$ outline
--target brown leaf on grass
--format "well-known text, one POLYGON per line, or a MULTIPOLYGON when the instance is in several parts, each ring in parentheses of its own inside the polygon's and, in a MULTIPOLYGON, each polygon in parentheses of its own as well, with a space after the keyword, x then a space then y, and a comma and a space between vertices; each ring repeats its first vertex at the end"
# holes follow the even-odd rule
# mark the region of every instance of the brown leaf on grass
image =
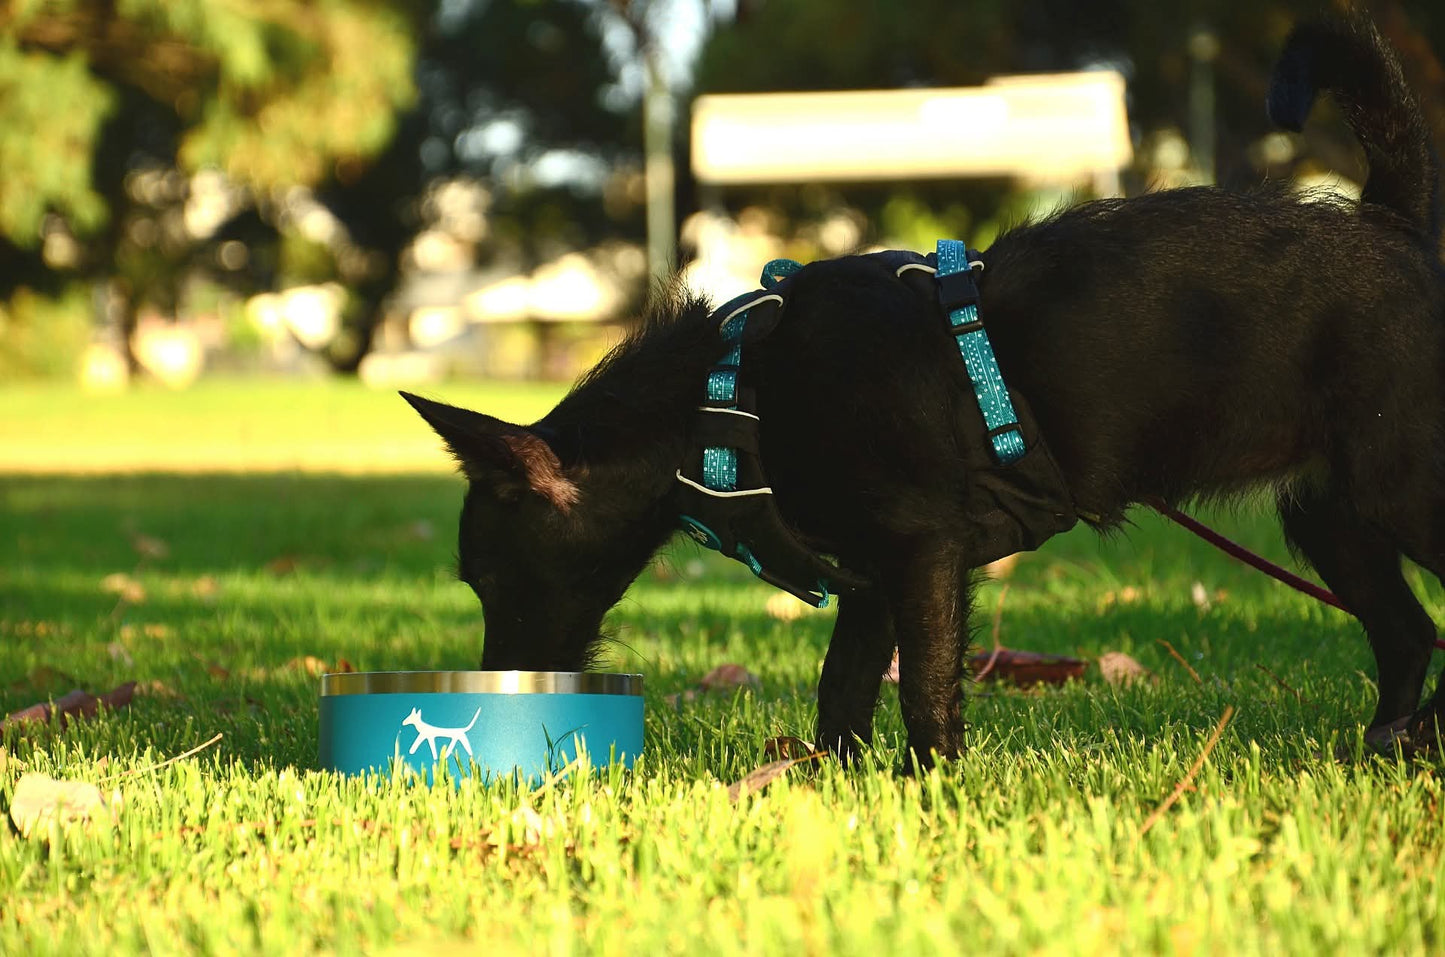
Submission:
POLYGON ((796 737, 785 735, 781 735, 768 739, 763 745, 763 757, 777 760, 796 759, 800 760, 808 758, 815 753, 815 748, 811 744, 796 737))
POLYGON ((283 668, 289 671, 302 671, 314 677, 319 677, 334 670, 326 662, 314 656, 308 655, 290 659, 283 668))
POLYGON ((62 824, 95 819, 108 810, 106 803, 98 787, 91 783, 79 781, 60 781, 38 773, 25 773, 16 783, 9 810, 12 821, 22 837, 28 837, 54 820, 62 824))
POLYGON ((65 626, 45 621, 34 621, 22 620, 11 625, 7 622, 0 621, 0 628, 9 625, 13 630, 15 635, 22 638, 37 637, 42 638, 65 632, 65 626))
POLYGON ((154 679, 138 684, 136 691, 141 695, 166 699, 177 699, 183 697, 177 691, 158 679, 154 679))
POLYGON ((1130 656, 1120 652, 1107 652, 1100 656, 1097 663, 1103 680, 1111 686, 1129 686, 1139 682, 1154 683, 1158 681, 1158 677, 1130 656))
POLYGON ((1082 677, 1087 666, 1087 661, 1066 656, 1028 652, 1000 647, 990 652, 972 655, 969 659, 970 668, 976 671, 980 680, 987 681, 1004 680, 1022 686, 1038 684, 1062 684, 1082 677))
POLYGON ((107 646, 107 652, 112 659, 126 668, 131 670, 134 666, 134 659, 126 648, 125 645, 118 641, 112 641, 107 646))
POLYGON ((259 715, 264 709, 262 702, 249 696, 243 696, 236 698, 219 698, 210 703, 210 707, 213 712, 219 714, 230 714, 245 711, 253 715, 259 715))
POLYGON ((265 565, 265 569, 274 576, 281 577, 292 574, 296 571, 300 563, 299 559, 293 555, 282 555, 272 560, 265 565))
POLYGON ((205 602, 213 602, 219 594, 220 588, 219 582, 214 576, 204 575, 194 581, 190 586, 191 594, 205 602))
POLYGON ((221 680, 225 680, 230 678, 231 672, 223 666, 213 663, 205 663, 206 670, 211 676, 221 680))
POLYGON ((57 717, 63 727, 71 720, 92 717, 102 708, 115 709, 126 706, 131 702, 136 686, 136 682, 129 682, 99 696, 77 689, 52 702, 39 703, 12 713, 0 721, 0 730, 31 723, 48 723, 52 717, 57 717))
POLYGON ((761 686, 759 678, 741 665, 729 663, 716 666, 701 679, 700 686, 704 691, 713 691, 744 687, 758 690, 761 686))
POLYGON ((117 572, 106 576, 101 580, 100 587, 103 592, 116 595, 121 601, 131 604, 141 604, 146 600, 147 592, 143 585, 129 574, 122 572, 117 572))
POLYGON ((771 762, 755 769, 728 787, 729 802, 736 803, 747 793, 757 793, 764 789, 796 765, 823 757, 826 752, 814 752, 802 757, 788 758, 771 762))
POLYGON ((331 673, 353 673, 357 670, 354 665, 346 659, 341 658, 336 661, 336 663, 331 673))
MULTIPOLYGON (((999 646, 987 652, 976 653, 968 658, 968 665, 976 680, 982 682, 1005 681, 1021 686, 1044 684, 1060 685, 1083 676, 1088 663, 1072 657, 1015 650, 999 646)), ((883 681, 896 684, 899 680, 899 662, 896 649, 883 681)))
POLYGON ((689 703, 708 693, 743 688, 759 691, 761 684, 758 677, 739 664, 727 663, 713 668, 700 680, 699 684, 677 693, 666 695, 663 700, 669 705, 675 708, 684 703, 689 703))
POLYGON ((1102 611, 1116 604, 1127 605, 1136 603, 1144 597, 1143 589, 1130 585, 1115 591, 1111 590, 1103 594, 1098 601, 1098 609, 1102 611))
POLYGON ((128 645, 132 645, 141 637, 153 640, 164 640, 173 637, 174 631, 170 626, 157 623, 146 623, 138 625, 128 623, 121 626, 119 630, 119 638, 128 645))
POLYGON ((685 689, 680 692, 664 695, 663 699, 665 703, 674 708, 678 708, 681 704, 690 703, 700 697, 704 693, 698 688, 694 687, 685 689))
POLYGON ((170 552, 169 545, 164 541, 155 537, 139 533, 132 533, 130 537, 131 544, 136 553, 144 560, 155 559, 163 559, 169 556, 170 552))

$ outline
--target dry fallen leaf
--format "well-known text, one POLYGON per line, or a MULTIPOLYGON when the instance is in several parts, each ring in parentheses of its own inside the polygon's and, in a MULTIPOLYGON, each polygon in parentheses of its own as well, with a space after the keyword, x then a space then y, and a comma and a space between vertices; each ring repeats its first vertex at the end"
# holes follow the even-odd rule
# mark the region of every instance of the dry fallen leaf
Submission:
POLYGON ((740 687, 746 687, 756 690, 761 688, 760 679, 741 665, 729 663, 716 666, 701 679, 700 686, 705 691, 723 690, 740 687))
POLYGON ((265 564, 265 569, 273 575, 280 577, 294 573, 299 565, 299 561, 294 555, 282 555, 265 564))
POLYGON ((16 784, 11 801, 10 816, 22 837, 27 837, 53 820, 62 824, 94 819, 107 810, 106 803, 98 787, 87 782, 75 781, 60 781, 38 773, 27 773, 22 775, 16 784))
POLYGON ((685 689, 681 692, 665 695, 663 700, 669 705, 675 708, 684 703, 692 702, 707 693, 742 688, 757 690, 761 687, 760 679, 741 665, 728 663, 716 667, 707 673, 696 686, 685 689))
POLYGON ((137 692, 146 696, 169 699, 174 699, 182 697, 179 693, 157 678, 137 685, 137 692))
POLYGON ((122 601, 132 604, 140 604, 146 600, 146 591, 143 585, 128 574, 123 572, 117 572, 106 576, 101 581, 100 586, 103 592, 117 595, 122 601))
POLYGON ((332 671, 326 662, 314 656, 308 655, 292 659, 284 666, 286 670, 297 671, 303 671, 312 676, 317 677, 332 671))
POLYGON ((30 723, 48 723, 52 716, 58 717, 63 727, 70 719, 94 716, 102 707, 116 709, 128 705, 132 699, 136 686, 136 682, 129 682, 103 695, 97 696, 78 689, 72 691, 53 702, 38 703, 10 714, 0 721, 0 730, 30 723))
POLYGON ((805 759, 809 757, 815 752, 815 748, 811 744, 793 736, 781 735, 769 739, 764 743, 763 752, 764 757, 776 760, 797 759, 805 759))
POLYGON ((131 537, 131 543, 133 548, 142 559, 163 559, 169 556, 170 552, 169 545, 163 540, 140 533, 133 533, 131 537))
POLYGON ((1120 652, 1106 652, 1097 660, 1101 675, 1106 683, 1115 686, 1128 686, 1138 682, 1157 682, 1157 676, 1128 655, 1120 652))
POLYGON ((1005 680, 1021 686, 1044 683, 1051 684, 1062 684, 1069 680, 1081 678, 1087 665, 1085 661, 1065 656, 1021 651, 1000 647, 989 652, 976 654, 970 657, 969 664, 982 681, 1005 680))
POLYGON ((747 793, 756 793, 764 789, 794 766, 823 756, 823 752, 816 752, 803 757, 783 759, 766 764, 750 772, 741 779, 728 787, 728 797, 731 802, 736 803, 747 793))
MULTIPOLYGON (((1022 686, 1038 684, 1062 684, 1069 680, 1082 677, 1088 662, 1065 656, 1035 653, 999 647, 969 656, 968 665, 976 680, 987 682, 1001 680, 1022 686)), ((883 677, 883 681, 896 684, 899 680, 899 663, 896 649, 894 655, 883 677)))
POLYGON ((204 601, 213 601, 219 593, 220 587, 218 580, 214 576, 206 575, 195 580, 191 585, 192 594, 204 601))
POLYGON ((112 641, 107 646, 107 651, 112 659, 126 668, 130 669, 134 667, 134 659, 122 643, 118 641, 112 641))

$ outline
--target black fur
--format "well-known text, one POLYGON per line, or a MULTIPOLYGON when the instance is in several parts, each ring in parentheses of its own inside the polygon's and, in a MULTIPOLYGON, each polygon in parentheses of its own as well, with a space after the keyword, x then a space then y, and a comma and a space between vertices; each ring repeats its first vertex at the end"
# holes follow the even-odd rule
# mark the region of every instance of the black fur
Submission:
MULTIPOLYGON (((1274 484, 1288 541, 1360 618, 1376 655, 1380 695, 1371 734, 1430 734, 1445 708, 1440 692, 1419 706, 1435 629, 1400 575, 1401 555, 1445 574, 1445 284, 1439 258, 1438 170, 1420 114, 1389 51, 1367 24, 1302 26, 1285 48, 1270 95, 1270 113, 1288 126, 1301 124, 1319 89, 1335 92, 1372 163, 1363 204, 1304 200, 1278 186, 1242 192, 1197 188, 1091 203, 1004 234, 982 257, 981 309, 1006 381, 1028 402, 1081 514, 1098 527, 1116 526, 1130 504, 1155 498, 1176 502, 1274 484)), ((764 463, 786 519, 813 545, 870 576, 872 587, 844 596, 819 687, 818 741, 845 756, 869 738, 880 679, 896 643, 900 655, 902 709, 912 751, 924 762, 960 751, 963 664, 970 637, 972 472, 987 441, 966 373, 938 312, 874 260, 850 257, 812 264, 794 276, 784 319, 772 335, 745 352, 742 374, 757 391, 764 463)), ((706 371, 722 352, 704 302, 685 298, 658 306, 658 317, 615 351, 530 431, 554 450, 575 504, 559 509, 506 444, 475 439, 518 427, 409 397, 464 461, 471 484, 460 523, 461 573, 482 600, 487 628, 483 668, 571 669, 583 665, 604 614, 677 526, 674 482, 706 371)))

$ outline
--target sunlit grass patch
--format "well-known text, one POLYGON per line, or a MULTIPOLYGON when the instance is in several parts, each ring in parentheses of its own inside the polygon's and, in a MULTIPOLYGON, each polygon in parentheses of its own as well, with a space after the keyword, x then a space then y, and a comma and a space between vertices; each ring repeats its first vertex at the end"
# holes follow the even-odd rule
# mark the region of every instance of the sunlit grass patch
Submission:
MULTIPOLYGON (((7 730, 0 741, 0 808, 26 773, 99 784, 108 813, 24 837, 0 827, 0 953, 432 950, 877 954, 881 952, 1438 952, 1442 945, 1442 819, 1438 765, 1358 758, 1361 723, 1373 705, 1370 656, 1354 622, 1249 572, 1145 515, 1126 539, 1101 543, 1079 530, 1022 559, 1008 582, 984 585, 977 604, 984 645, 996 612, 1004 645, 1094 659, 1106 651, 1127 651, 1159 680, 1113 688, 1094 671, 1061 689, 976 685, 968 707, 970 752, 923 777, 906 777, 895 688, 883 688, 874 749, 851 771, 825 761, 798 766, 760 792, 729 801, 728 786, 765 762, 770 737, 812 738, 815 687, 834 612, 780 617, 747 571, 681 540, 647 571, 609 618, 611 667, 646 674, 646 752, 635 769, 569 779, 537 791, 473 781, 429 789, 410 778, 341 779, 317 770, 317 662, 369 670, 476 667, 483 629, 474 598, 454 577, 454 526, 462 483, 447 474, 352 477, 289 474, 0 477, 0 714, 79 686, 96 692, 137 681, 130 706, 61 728, 7 730), (758 681, 687 697, 713 667, 736 662, 758 681), (1195 776, 1187 776, 1229 707, 1236 711, 1195 776), (1144 834, 1147 818, 1186 780, 1178 801, 1144 834), (191 758, 149 770, 221 733, 220 741, 191 758)), ((1282 560, 1285 551, 1266 517, 1220 516, 1226 530, 1282 560)), ((1441 608, 1439 585, 1421 582, 1429 608, 1441 608)))

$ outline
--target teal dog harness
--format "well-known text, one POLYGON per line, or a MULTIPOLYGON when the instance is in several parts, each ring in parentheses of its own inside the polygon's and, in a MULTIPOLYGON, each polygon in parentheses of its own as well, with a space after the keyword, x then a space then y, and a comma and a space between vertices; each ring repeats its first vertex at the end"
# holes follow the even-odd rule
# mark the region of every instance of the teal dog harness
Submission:
MULTIPOLYGON (((802 543, 781 518, 759 460, 759 419, 752 391, 737 384, 744 347, 767 336, 783 317, 789 278, 804 267, 792 260, 775 260, 765 265, 759 290, 736 297, 714 311, 711 318, 728 350, 709 372, 692 430, 691 449, 677 474, 681 524, 697 541, 747 565, 758 577, 820 608, 828 603, 830 593, 866 585, 858 575, 828 561, 802 543)), ((966 463, 972 483, 966 494, 978 540, 968 544, 974 567, 1015 552, 1031 549, 1078 521, 1065 485, 1021 398, 1007 388, 979 312, 979 291, 973 276, 984 264, 959 241, 941 240, 934 255, 891 250, 862 257, 882 261, 896 277, 943 312, 977 399, 987 452, 966 463)))

